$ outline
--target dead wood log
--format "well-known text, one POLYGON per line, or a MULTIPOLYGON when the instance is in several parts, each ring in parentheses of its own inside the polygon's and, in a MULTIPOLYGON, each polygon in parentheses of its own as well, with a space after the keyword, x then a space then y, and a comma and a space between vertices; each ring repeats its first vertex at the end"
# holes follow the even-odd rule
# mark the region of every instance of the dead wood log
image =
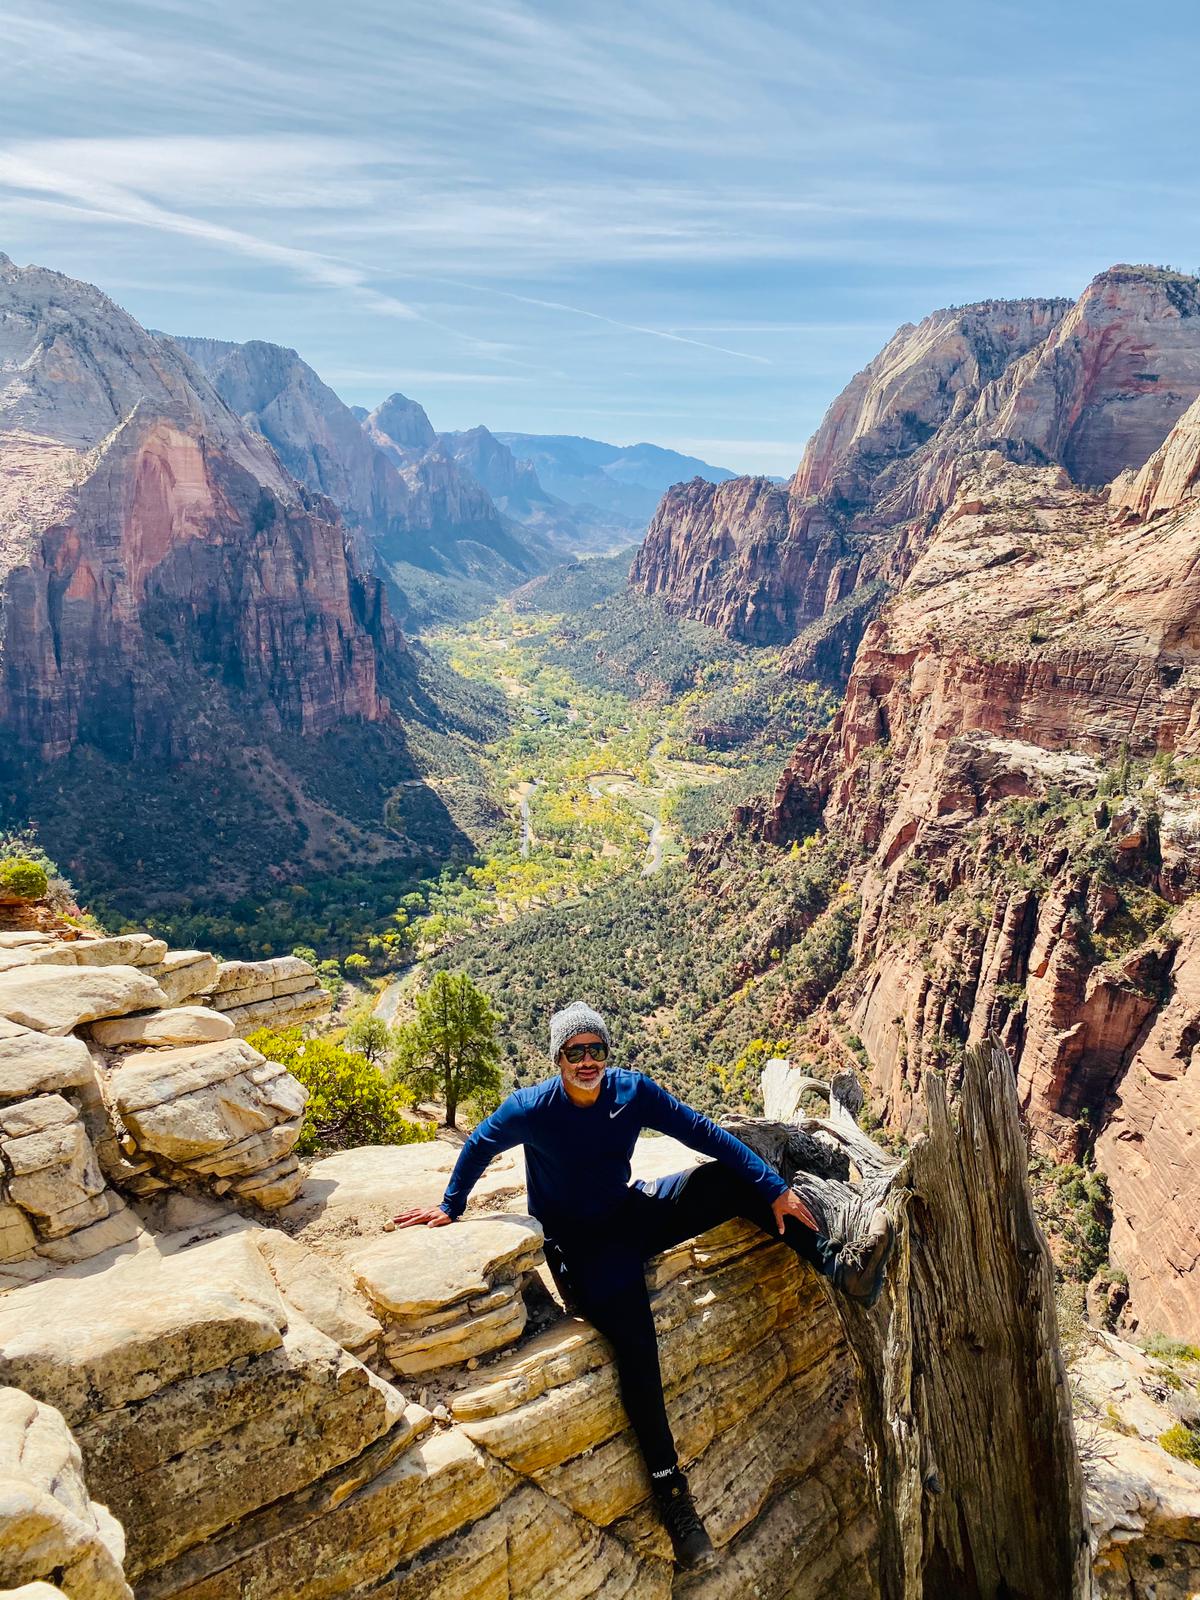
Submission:
POLYGON ((879 1593, 888 1600, 1084 1600, 1090 1581, 1082 1490, 1066 1375, 1058 1341, 1051 1259, 1033 1212, 1012 1064, 1005 1049, 995 1043, 966 1053, 960 1092, 951 1104, 943 1075, 929 1070, 923 1078, 926 1129, 903 1161, 880 1149, 855 1124, 863 1093, 852 1072, 840 1072, 828 1085, 777 1062, 764 1072, 765 1119, 728 1119, 726 1124, 774 1165, 819 1215, 833 1239, 854 1238, 881 1204, 892 1218, 897 1237, 883 1295, 870 1311, 830 1291, 856 1362, 864 1435, 880 1520, 879 1593), (799 1097, 814 1089, 830 1100, 829 1118, 804 1116, 799 1097))

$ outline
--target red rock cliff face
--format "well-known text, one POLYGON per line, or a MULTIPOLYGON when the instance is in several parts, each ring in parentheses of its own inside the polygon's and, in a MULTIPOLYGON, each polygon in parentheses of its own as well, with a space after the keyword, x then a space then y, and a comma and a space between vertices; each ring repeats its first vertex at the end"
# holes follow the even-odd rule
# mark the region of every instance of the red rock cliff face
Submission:
MULTIPOLYGON (((1193 1136, 1200 1071, 1200 991, 1194 926, 1200 880, 1200 513, 1181 472, 1178 502, 1144 522, 1073 486, 1061 468, 1016 468, 994 453, 933 532, 902 588, 867 631, 855 660, 844 705, 830 731, 801 746, 766 810, 742 812, 742 821, 781 844, 820 825, 831 838, 848 841, 861 908, 853 969, 809 1028, 833 1047, 853 1035, 865 1045, 878 1106, 894 1127, 909 1128, 919 1080, 928 1065, 953 1065, 955 1048, 999 1031, 1015 1057, 1021 1095, 1037 1143, 1057 1161, 1081 1159, 1094 1149, 1112 1190, 1112 1262, 1130 1277, 1130 1319, 1144 1329, 1193 1334, 1200 1317, 1193 1136)), ((1164 447, 1164 458, 1185 458, 1193 420, 1185 416, 1164 447)))
POLYGON ((380 667, 405 649, 382 605, 378 585, 357 572, 330 502, 310 498, 283 472, 268 445, 246 429, 171 342, 155 340, 95 289, 38 269, 18 270, 4 258, 0 270, 0 716, 8 750, 53 760, 81 741, 119 758, 195 755, 211 737, 213 716, 235 717, 251 739, 277 730, 319 735, 347 719, 378 720, 388 712, 379 688, 380 667))
POLYGON ((765 645, 789 639, 839 601, 857 582, 862 552, 819 514, 801 507, 786 490, 763 479, 735 479, 716 486, 698 478, 670 490, 660 506, 632 566, 631 583, 645 593, 659 596, 670 611, 706 622, 730 636, 765 645))
POLYGON ((771 494, 746 479, 723 485, 720 497, 677 486, 662 502, 630 576, 635 589, 660 596, 673 611, 712 623, 734 637, 760 643, 784 641, 822 616, 821 606, 844 605, 850 588, 895 587, 919 560, 935 522, 992 457, 1028 466, 1059 465, 1075 485, 1103 485, 1125 469, 1140 470, 1200 391, 1200 285, 1192 278, 1151 268, 1116 267, 1096 278, 1075 306, 1056 300, 999 302, 935 313, 918 326, 904 328, 833 404, 787 490, 771 494))

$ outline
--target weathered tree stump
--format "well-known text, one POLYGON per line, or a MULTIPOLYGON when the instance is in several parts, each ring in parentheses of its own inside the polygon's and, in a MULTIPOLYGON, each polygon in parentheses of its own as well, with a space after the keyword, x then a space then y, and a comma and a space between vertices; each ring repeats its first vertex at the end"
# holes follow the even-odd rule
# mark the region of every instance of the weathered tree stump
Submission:
POLYGON ((897 1232, 883 1295, 870 1311, 830 1291, 857 1363, 863 1428, 880 1519, 880 1593, 884 1600, 1083 1600, 1090 1583, 1081 1476, 1074 1440, 1068 1384, 1058 1341, 1051 1259, 1033 1212, 1012 1062, 996 1043, 967 1053, 960 1092, 951 1105, 943 1075, 927 1071, 922 1082, 927 1128, 902 1162, 881 1149, 856 1126, 862 1090, 848 1071, 823 1084, 778 1061, 763 1072, 765 1119, 729 1119, 726 1125, 777 1167, 824 1223, 830 1237, 846 1240, 861 1232, 878 1205, 886 1206, 897 1232), (800 1097, 812 1089, 830 1100, 829 1118, 805 1116, 800 1097))

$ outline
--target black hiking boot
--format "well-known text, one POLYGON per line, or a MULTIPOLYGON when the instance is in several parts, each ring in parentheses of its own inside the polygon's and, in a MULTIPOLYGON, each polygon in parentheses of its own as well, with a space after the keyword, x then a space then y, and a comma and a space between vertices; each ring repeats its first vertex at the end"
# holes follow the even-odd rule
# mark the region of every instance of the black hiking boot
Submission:
POLYGON ((875 1214, 865 1235, 847 1242, 840 1251, 833 1275, 833 1284, 854 1301, 869 1307, 874 1305, 882 1289, 885 1269, 894 1244, 894 1227, 886 1214, 881 1208, 875 1214))
POLYGON ((677 1466, 667 1477, 652 1478, 652 1487, 661 1518, 671 1539, 676 1565, 681 1569, 693 1571, 709 1568, 717 1562, 717 1556, 696 1510, 686 1478, 677 1466))

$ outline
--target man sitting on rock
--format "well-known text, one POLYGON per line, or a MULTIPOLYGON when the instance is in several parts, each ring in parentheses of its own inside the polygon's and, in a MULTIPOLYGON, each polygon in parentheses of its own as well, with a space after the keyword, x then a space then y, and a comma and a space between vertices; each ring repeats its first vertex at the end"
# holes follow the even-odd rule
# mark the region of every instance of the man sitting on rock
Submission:
POLYGON ((558 1075, 513 1093, 465 1140, 440 1207, 407 1211, 394 1219, 397 1226, 444 1226, 461 1216, 473 1187, 495 1155, 519 1144, 524 1145, 529 1208, 545 1230, 545 1256, 568 1309, 580 1312, 613 1346, 624 1406, 639 1442, 678 1565, 687 1568, 709 1567, 716 1558, 680 1467, 665 1407, 655 1328, 644 1273, 646 1259, 735 1217, 746 1218, 784 1242, 851 1298, 870 1305, 878 1294, 892 1241, 891 1224, 879 1212, 866 1239, 843 1248, 822 1235, 810 1210, 777 1173, 746 1145, 636 1071, 608 1067, 610 1033, 600 1014, 576 1001, 550 1018, 550 1054, 558 1075), (655 1129, 716 1160, 665 1177, 630 1183, 631 1157, 641 1130, 655 1129))

